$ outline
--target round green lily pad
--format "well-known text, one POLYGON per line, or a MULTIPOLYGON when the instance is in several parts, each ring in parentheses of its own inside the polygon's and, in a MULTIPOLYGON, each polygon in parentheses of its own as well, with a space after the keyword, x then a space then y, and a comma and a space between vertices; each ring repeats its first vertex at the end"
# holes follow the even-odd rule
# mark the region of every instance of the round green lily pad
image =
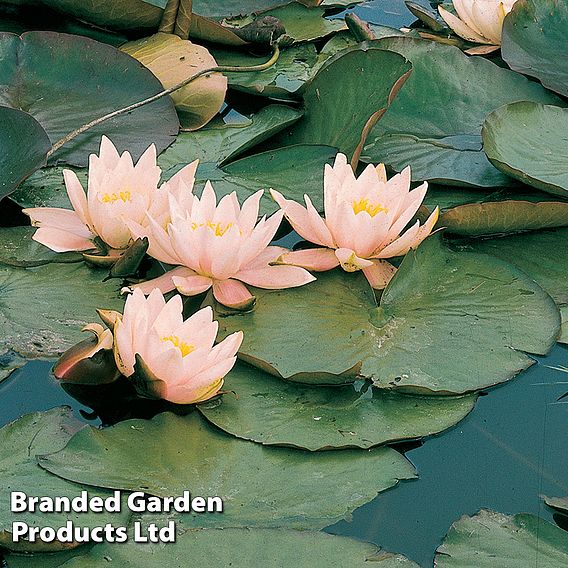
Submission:
POLYGON ((47 158, 47 153, 51 148, 51 143, 46 133, 40 124, 30 115, 19 110, 0 106, 0 199, 8 195, 26 178, 36 170, 45 165, 47 158))
POLYGON ((50 474, 36 464, 39 455, 60 451, 82 424, 73 418, 71 410, 65 406, 45 411, 26 415, 0 429, 0 502, 4 503, 0 511, 0 545, 12 550, 23 551, 53 551, 78 546, 79 543, 63 543, 55 541, 51 543, 18 541, 12 542, 12 523, 18 521, 23 522, 32 527, 45 527, 60 528, 69 520, 77 526, 92 528, 98 526, 103 526, 108 522, 120 525, 127 522, 129 514, 127 507, 121 507, 121 513, 96 512, 74 513, 10 512, 10 492, 15 491, 24 491, 28 496, 45 497, 65 497, 74 498, 80 496, 82 491, 89 490, 89 496, 106 498, 112 495, 111 491, 89 488, 73 483, 50 474))
POLYGON ((491 162, 498 168, 507 174, 527 184, 564 198, 568 197, 568 172, 566 166, 568 159, 568 147, 566 143, 566 130, 568 126, 568 109, 526 101, 514 103, 500 108, 487 116, 483 129, 483 141, 485 153, 491 162))
POLYGON ((445 394, 471 392, 509 380, 534 362, 524 352, 544 354, 553 346, 559 333, 560 315, 551 297, 529 277, 513 266, 492 256, 450 251, 435 237, 430 237, 415 251, 409 252, 377 304, 373 293, 362 273, 345 273, 339 269, 319 274, 315 282, 293 290, 253 290, 257 300, 254 311, 234 314, 215 304, 222 336, 237 330, 244 330, 244 339, 239 355, 244 360, 272 373, 293 381, 323 384, 352 382, 357 376, 372 379, 377 386, 409 392, 445 394))
POLYGON ((181 495, 184 490, 189 490, 195 496, 220 496, 224 501, 223 514, 192 515, 184 514, 184 524, 189 527, 222 527, 245 526, 307 528, 320 529, 335 522, 402 479, 412 479, 415 475, 413 466, 397 451, 385 447, 367 451, 353 450, 314 453, 284 448, 270 448, 231 437, 208 425, 196 411, 185 417, 165 412, 150 420, 129 420, 105 429, 87 428, 79 432, 63 450, 41 458, 40 465, 52 473, 66 479, 95 486, 126 490, 133 489, 159 496, 181 495))
MULTIPOLYGON (((21 36, 9 33, 0 33, 0 104, 29 112, 43 127, 53 144, 75 129, 95 119, 156 94, 162 90, 161 84, 151 72, 134 59, 111 46, 81 36, 42 31, 25 33, 21 36)), ((159 153, 173 142, 178 131, 179 124, 173 103, 168 96, 96 126, 68 143, 55 153, 51 160, 82 166, 87 165, 89 153, 98 152, 102 134, 108 135, 120 151, 128 150, 137 158, 151 143, 155 143, 159 153)))
POLYGON ((359 392, 351 386, 339 387, 306 386, 279 379, 241 363, 226 376, 225 388, 235 392, 197 406, 199 411, 212 423, 230 434, 267 445, 289 446, 315 450, 357 447, 366 448, 389 442, 423 437, 446 430, 464 418, 474 407, 477 396, 447 397, 432 397, 414 396, 388 392, 368 386, 359 392))
POLYGON ((530 514, 519 514, 514 517, 482 509, 478 514, 472 517, 464 517, 452 525, 442 545, 438 548, 435 563, 436 568, 516 568, 534 566, 541 568, 557 568, 568 565, 568 533, 545 520, 530 514))

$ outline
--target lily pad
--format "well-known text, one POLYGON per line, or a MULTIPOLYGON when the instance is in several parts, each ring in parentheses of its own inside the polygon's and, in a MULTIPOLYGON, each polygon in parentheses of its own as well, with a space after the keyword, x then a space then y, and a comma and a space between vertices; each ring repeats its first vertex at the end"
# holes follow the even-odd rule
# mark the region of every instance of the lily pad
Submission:
POLYGON ((568 159, 568 148, 566 144, 566 130, 568 126, 568 109, 528 102, 518 102, 498 109, 488 116, 483 127, 483 141, 485 153, 491 162, 502 171, 523 182, 553 194, 568 197, 568 172, 566 166, 568 159))
POLYGON ((27 551, 51 551, 79 546, 78 542, 62 543, 56 541, 49 543, 20 541, 12 543, 12 523, 16 521, 24 522, 32 527, 45 527, 60 528, 69 520, 77 526, 93 528, 108 523, 121 524, 127 521, 129 515, 122 506, 122 513, 58 513, 24 512, 12 513, 7 505, 10 501, 10 491, 24 491, 28 496, 65 497, 73 498, 80 496, 81 491, 89 490, 89 497, 99 496, 105 499, 113 494, 107 490, 96 490, 72 483, 50 474, 37 465, 37 455, 60 451, 81 425, 72 415, 72 411, 67 406, 46 411, 26 415, 0 429, 0 498, 4 505, 0 514, 0 544, 10 550, 27 551))
POLYGON ((83 338, 80 330, 83 325, 96 320, 96 308, 104 308, 121 310, 124 302, 119 296, 117 282, 103 282, 104 272, 91 269, 82 263, 74 264, 51 264, 29 269, 0 266, 0 353, 13 350, 28 358, 48 358, 55 357, 83 338))
POLYGON ((501 50, 503 58, 514 71, 537 78, 548 88, 568 97, 568 63, 565 49, 568 42, 568 3, 555 0, 520 0, 515 3, 512 11, 504 21, 501 50))
MULTIPOLYGON (((282 49, 281 53, 277 61, 272 67, 260 72, 226 72, 230 88, 248 93, 284 100, 291 100, 299 98, 298 90, 311 78, 312 68, 316 63, 317 53, 314 44, 303 44, 282 49)), ((266 57, 262 58, 246 52, 215 47, 210 50, 219 65, 244 67, 258 65, 260 61, 265 61, 266 57)))
POLYGON ((512 185, 511 179, 491 165, 482 150, 481 128, 488 113, 505 104, 523 99, 550 104, 562 104, 560 100, 539 85, 514 72, 500 67, 484 58, 467 56, 458 48, 420 39, 391 37, 379 40, 375 45, 401 54, 412 62, 413 72, 396 99, 369 136, 369 144, 361 155, 365 161, 385 163, 398 171, 411 164, 413 180, 428 180, 446 184, 491 187, 512 185))
MULTIPOLYGON (((9 33, 0 33, 0 104, 27 111, 39 121, 53 143, 80 126, 94 119, 160 92, 162 87, 159 81, 137 61, 111 46, 83 37, 52 32, 27 32, 20 37, 9 33)), ((102 134, 109 136, 120 151, 128 149, 136 158, 153 142, 160 152, 174 141, 179 125, 173 104, 169 98, 165 97, 157 101, 94 127, 67 144, 54 154, 53 160, 81 166, 87 164, 89 154, 98 151, 102 134)), ((45 141, 39 147, 44 149, 45 141)))
POLYGON ((10 377, 13 372, 18 369, 22 367, 26 364, 27 360, 23 358, 19 355, 13 351, 9 351, 0 356, 0 383, 9 377, 10 377))
POLYGON ((557 342, 568 344, 568 305, 560 306, 561 318, 562 323, 561 326, 561 332, 557 342))
POLYGON ((201 163, 210 163, 222 165, 248 150, 264 141, 301 118, 302 112, 285 105, 273 104, 262 108, 255 114, 241 123, 229 124, 214 121, 206 127, 194 132, 183 132, 179 134, 175 142, 164 152, 158 157, 158 164, 166 172, 182 163, 186 164, 198 158, 201 163))
MULTIPOLYGON (((280 40, 291 43, 308 42, 323 38, 333 33, 347 29, 345 22, 341 19, 325 19, 325 8, 314 7, 310 8, 297 2, 291 2, 278 7, 262 12, 262 16, 271 16, 278 19, 285 26, 286 33, 284 37, 280 40)), ((231 26, 241 27, 250 23, 254 20, 254 17, 249 16, 241 18, 236 18, 226 21, 231 26)))
POLYGON ((357 47, 339 53, 324 64, 303 90, 305 115, 290 131, 280 135, 279 140, 287 144, 311 143, 316 144, 328 144, 351 156, 366 137, 367 131, 379 118, 392 101, 411 69, 411 64, 398 54, 380 49, 375 45, 362 44, 357 47))
POLYGON ((544 499, 545 503, 549 506, 560 511, 565 514, 568 514, 568 497, 546 497, 545 495, 544 499))
POLYGON ((239 355, 244 360, 289 380, 311 383, 340 383, 354 380, 357 376, 372 379, 377 386, 410 392, 443 394, 471 392, 509 380, 534 362, 521 351, 544 354, 554 345, 560 326, 560 316, 552 299, 526 275, 515 267, 492 256, 451 252, 435 237, 427 240, 415 251, 408 253, 377 304, 372 291, 362 273, 348 274, 338 270, 319 274, 317 281, 295 290, 253 290, 258 302, 251 313, 234 315, 216 305, 222 336, 238 329, 244 331, 244 340, 239 355))
POLYGON ((460 246, 464 250, 471 250, 496 256, 513 264, 527 274, 549 293, 558 304, 568 304, 568 248, 566 244, 568 240, 568 228, 553 230, 537 231, 524 234, 505 236, 499 238, 472 240, 460 246))
POLYGON ((301 385, 282 380, 243 364, 238 364, 226 378, 225 387, 236 393, 199 405, 200 412, 214 425, 235 436, 267 445, 289 446, 315 450, 356 447, 367 448, 390 442, 427 436, 446 430, 461 420, 472 410, 476 400, 476 396, 452 397, 420 397, 387 392, 371 387, 358 391, 351 386, 341 387, 314 387, 301 385))
POLYGON ((47 153, 51 148, 51 143, 46 133, 40 124, 30 115, 15 109, 0 107, 0 123, 2 127, 0 131, 0 199, 13 192, 16 187, 27 177, 46 163, 47 159, 47 153))
POLYGON ((505 200, 503 201, 490 201, 460 205, 442 213, 439 223, 450 232, 461 235, 487 235, 568 226, 568 202, 552 201, 536 202, 513 200, 505 200))
MULTIPOLYGON (((323 209, 323 173, 325 163, 332 163, 336 153, 335 149, 328 146, 316 145, 298 145, 260 153, 240 159, 222 167, 218 167, 211 163, 201 163, 197 171, 196 182, 198 195, 207 180, 211 181, 218 196, 236 191, 241 202, 258 190, 277 189, 289 199, 302 200, 304 193, 309 194, 318 210, 323 209)), ((266 192, 261 201, 260 215, 273 213, 279 208, 266 192)), ((172 175, 184 165, 179 164, 167 172, 166 178, 172 175)))
POLYGON ((154 567, 158 565, 181 566, 190 558, 198 558, 202 568, 215 568, 229 566, 233 568, 245 568, 260 566, 267 568, 280 568, 284 566, 294 566, 298 568, 341 568, 347 566, 365 568, 370 562, 377 563, 377 568, 419 568, 415 563, 402 556, 382 551, 375 545, 344 537, 319 532, 276 529, 261 529, 234 528, 230 529, 203 529, 179 534, 175 544, 165 546, 158 544, 140 545, 131 541, 120 545, 105 544, 95 547, 83 556, 79 556, 64 564, 65 568, 90 568, 108 563, 123 566, 135 566, 141 568, 154 567))
POLYGON ((24 227, 0 228, 0 264, 25 268, 33 267, 51 263, 51 262, 60 263, 77 262, 83 260, 82 254, 73 252, 63 253, 56 253, 32 239, 36 229, 28 226, 24 227))
POLYGON ((258 526, 264 527, 321 528, 333 523, 402 479, 414 478, 414 468, 401 454, 389 448, 379 448, 364 452, 349 450, 338 452, 312 453, 282 448, 270 448, 230 437, 210 426, 195 412, 183 417, 168 413, 160 414, 151 420, 129 420, 102 430, 89 427, 79 432, 62 451, 41 458, 40 465, 52 473, 70 480, 115 489, 135 489, 159 496, 181 495, 184 490, 190 490, 193 495, 220 496, 224 501, 223 514, 183 515, 186 526, 205 527, 258 526))
POLYGON ((537 566, 541 568, 557 568, 568 564, 568 533, 543 519, 529 514, 519 514, 514 517, 482 509, 478 514, 472 517, 464 517, 453 524, 443 543, 437 550, 435 564, 436 568, 496 568, 518 568, 522 566, 537 566))

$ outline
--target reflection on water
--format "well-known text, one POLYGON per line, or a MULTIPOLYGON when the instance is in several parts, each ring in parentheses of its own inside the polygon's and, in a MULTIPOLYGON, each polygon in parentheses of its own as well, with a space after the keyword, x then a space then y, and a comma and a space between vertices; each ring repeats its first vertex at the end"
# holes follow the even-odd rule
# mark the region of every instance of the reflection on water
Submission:
MULTIPOLYGON (((400 447, 417 468, 420 477, 417 481, 405 482, 379 496, 372 502, 356 511, 351 522, 341 522, 326 530, 331 533, 346 535, 374 542, 387 549, 403 553, 423 566, 431 566, 434 551, 452 523, 464 514, 471 515, 483 507, 510 514, 529 511, 553 522, 553 514, 542 502, 538 495, 568 496, 568 438, 565 434, 568 415, 568 399, 557 401, 568 389, 568 375, 546 367, 568 364, 568 348, 558 345, 548 357, 539 359, 539 363, 506 385, 493 389, 485 396, 481 396, 473 412, 453 429, 416 447, 411 444, 400 447)), ((17 371, 0 386, 0 422, 4 424, 28 412, 45 410, 64 403, 73 407, 78 418, 97 425, 98 421, 88 420, 90 411, 65 392, 49 374, 50 362, 34 361, 17 371)), ((566 529, 566 518, 556 515, 557 523, 566 529)))

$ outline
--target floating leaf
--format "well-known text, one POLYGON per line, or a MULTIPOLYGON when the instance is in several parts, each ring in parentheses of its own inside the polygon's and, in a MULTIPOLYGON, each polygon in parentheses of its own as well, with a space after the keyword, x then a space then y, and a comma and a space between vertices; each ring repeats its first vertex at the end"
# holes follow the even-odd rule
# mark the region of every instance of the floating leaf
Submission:
MULTIPOLYGON (((269 68, 261 72, 226 72, 230 88, 253 94, 276 98, 283 100, 298 98, 297 92, 311 76, 311 69, 315 65, 317 57, 315 46, 311 44, 303 44, 283 49, 276 63, 269 68)), ((214 47, 210 50, 220 65, 241 67, 258 65, 260 58, 247 52, 214 47)))
POLYGON ((24 522, 31 527, 45 527, 60 528, 69 520, 77 526, 93 528, 97 526, 104 526, 107 521, 118 525, 127 521, 129 514, 122 508, 122 513, 74 513, 10 512, 8 505, 11 491, 23 491, 29 496, 78 498, 83 490, 89 490, 89 497, 99 496, 103 499, 112 495, 109 491, 89 488, 69 482, 48 473, 37 465, 37 456, 61 450, 81 425, 73 417, 70 409, 64 406, 44 412, 40 412, 26 415, 0 429, 0 501, 4 504, 0 513, 0 544, 10 550, 27 551, 51 551, 79 546, 78 542, 62 543, 58 542, 44 543, 39 540, 34 543, 25 541, 12 542, 12 523, 17 521, 24 522))
POLYGON ((560 528, 538 517, 528 514, 519 514, 514 517, 482 509, 478 514, 472 517, 463 517, 452 526, 442 545, 438 548, 435 562, 436 568, 497 568, 518 568, 522 566, 537 566, 541 568, 557 568, 568 564, 568 534, 560 528))
POLYGON ((491 239, 473 240, 461 245, 462 248, 490 254, 512 263, 532 278, 550 294, 560 308, 562 324, 561 331, 558 341, 562 343, 568 343, 568 250, 566 246, 566 240, 568 236, 568 229, 559 229, 554 231, 542 231, 491 239))
MULTIPOLYGON (((26 110, 39 121, 53 143, 80 126, 94 119, 155 94, 163 89, 161 84, 147 69, 127 55, 112 47, 84 37, 50 32, 29 32, 20 37, 9 33, 0 33, 0 105, 26 110)), ((91 129, 63 147, 54 155, 54 159, 76 165, 86 165, 89 154, 98 150, 102 133, 108 135, 121 152, 127 148, 136 158, 153 142, 160 151, 172 143, 178 130, 178 122, 172 102, 165 97, 157 101, 91 129)), ((45 148, 45 141, 36 141, 39 146, 34 155, 45 148)), ((34 169, 41 165, 44 157, 36 163, 34 169)))
POLYGON ((562 497, 564 498, 556 497, 546 497, 545 495, 544 499, 545 503, 549 506, 560 511, 565 514, 568 514, 568 497, 562 497))
POLYGON ((6 379, 16 370, 24 366, 27 361, 19 355, 13 351, 9 351, 0 356, 0 382, 6 379))
POLYGON ((308 143, 317 144, 328 144, 351 156, 364 139, 363 131, 369 128, 380 116, 389 105, 411 69, 410 64, 400 55, 364 44, 360 46, 341 52, 327 61, 320 69, 316 75, 306 86, 304 91, 305 115, 288 133, 281 134, 279 139, 288 144, 308 143))
POLYGON ((490 254, 510 262, 527 274, 549 293, 558 304, 568 304, 568 248, 565 244, 568 240, 568 228, 555 230, 537 231, 524 234, 505 236, 499 238, 471 240, 461 245, 461 249, 490 254))
POLYGON ((513 70, 539 79, 546 87, 563 95, 568 96, 568 63, 566 59, 566 46, 568 42, 568 3, 556 0, 520 0, 515 3, 512 11, 504 21, 502 37, 502 57, 513 70))
POLYGON ((422 397, 390 393, 370 387, 362 392, 357 392, 352 386, 340 387, 313 387, 296 384, 276 378, 246 365, 238 364, 226 378, 225 387, 236 393, 236 397, 230 395, 199 405, 200 412, 211 422, 223 430, 238 437, 269 445, 293 446, 312 450, 355 447, 366 448, 398 440, 419 438, 443 431, 460 421, 473 409, 476 396, 454 397, 422 397))
MULTIPOLYGON (((277 18, 284 25, 286 32, 283 41, 292 43, 307 42, 319 39, 327 36, 335 32, 347 29, 345 22, 341 19, 325 19, 325 8, 310 8, 296 2, 292 2, 285 5, 266 11, 263 11, 262 16, 271 16, 277 18)), ((250 17, 230 20, 227 23, 232 26, 237 26, 241 27, 250 23, 254 19, 250 17)))
POLYGON ((309 383, 339 383, 353 380, 357 375, 374 380, 378 387, 399 389, 409 392, 447 394, 473 391, 507 381, 534 362, 521 351, 546 354, 556 340, 560 323, 558 311, 550 297, 521 271, 493 256, 451 252, 440 243, 438 238, 430 238, 415 251, 408 253, 377 306, 373 293, 362 273, 348 274, 338 270, 319 274, 316 282, 294 290, 253 290, 258 302, 251 313, 233 315, 216 305, 222 336, 238 329, 244 331, 244 341, 240 353, 242 359, 287 379, 309 383))
POLYGON ((62 451, 41 458, 40 463, 45 469, 64 478, 98 486, 120 489, 134 488, 158 496, 180 495, 187 489, 194 495, 219 496, 224 500, 223 515, 183 515, 185 525, 195 527, 213 526, 220 527, 243 526, 310 528, 322 528, 340 519, 400 480, 414 477, 414 468, 401 454, 389 448, 379 448, 364 452, 349 450, 338 452, 313 453, 281 448, 266 448, 260 445, 229 437, 210 426, 196 413, 183 417, 164 412, 151 420, 130 420, 102 430, 89 427, 79 432, 62 451))
POLYGON ((150 544, 143 546, 133 542, 117 545, 105 544, 94 547, 91 551, 64 564, 64 568, 89 568, 110 562, 123 566, 135 564, 139 568, 154 567, 158 565, 171 566, 176 562, 180 567, 190 558, 198 558, 202 568, 216 568, 227 566, 234 568, 247 568, 258 566, 266 568, 280 568, 284 566, 294 566, 298 568, 329 568, 334 566, 368 567, 369 562, 376 563, 378 568, 419 568, 416 564, 402 556, 381 551, 377 546, 348 538, 319 532, 276 529, 265 529, 233 528, 229 529, 203 529, 195 531, 188 531, 178 535, 176 543, 165 546, 160 544, 150 544))
POLYGON ((202 163, 209 163, 222 165, 267 139, 298 120, 302 116, 302 112, 288 106, 276 104, 272 104, 262 108, 243 123, 229 124, 212 122, 206 127, 195 132, 183 132, 179 134, 175 142, 164 152, 158 157, 158 164, 165 172, 197 159, 202 163))
POLYGON ((568 202, 556 202, 552 201, 536 202, 512 200, 463 204, 444 212, 440 218, 439 224, 446 228, 448 232, 461 235, 487 235, 568 226, 568 202))
POLYGON ((483 141, 485 153, 493 164, 507 174, 528 184, 553 194, 568 197, 568 147, 566 143, 566 130, 568 126, 568 109, 526 101, 515 103, 499 108, 488 116, 483 127, 483 141))
MULTIPOLYGON (((158 33, 148 37, 122 45, 121 50, 138 60, 152 71, 166 89, 174 86, 202 71, 216 67, 217 63, 208 50, 204 47, 182 39, 172 34, 158 33)), ((227 89, 227 78, 218 72, 200 77, 171 95, 185 130, 197 130, 210 121, 220 110, 224 102, 227 89)))
POLYGON ((545 103, 560 104, 560 100, 536 84, 516 73, 500 67, 484 58, 466 56, 458 48, 420 39, 406 38, 387 38, 376 41, 377 46, 400 53, 412 62, 413 72, 394 102, 369 136, 369 143, 362 155, 364 160, 375 163, 383 162, 398 171, 411 164, 413 180, 428 180, 450 184, 489 187, 511 185, 511 180, 491 165, 482 150, 481 128, 486 115, 501 105, 518 100, 532 100, 545 103))
POLYGON ((105 272, 92 270, 83 264, 52 264, 28 269, 0 266, 0 353, 11 349, 27 357, 36 357, 47 358, 58 356, 69 347, 84 338, 80 331, 83 325, 96 320, 96 308, 122 309, 123 300, 119 298, 118 288, 116 282, 101 282, 105 272))
POLYGON ((0 264, 26 268, 48 264, 52 262, 58 263, 77 262, 83 259, 82 255, 76 252, 60 253, 56 253, 43 245, 33 240, 32 237, 36 229, 28 226, 24 227, 0 228, 0 264))
POLYGON ((13 192, 16 187, 27 177, 46 163, 47 153, 51 148, 50 140, 40 124, 30 115, 15 109, 0 106, 0 199, 13 192))

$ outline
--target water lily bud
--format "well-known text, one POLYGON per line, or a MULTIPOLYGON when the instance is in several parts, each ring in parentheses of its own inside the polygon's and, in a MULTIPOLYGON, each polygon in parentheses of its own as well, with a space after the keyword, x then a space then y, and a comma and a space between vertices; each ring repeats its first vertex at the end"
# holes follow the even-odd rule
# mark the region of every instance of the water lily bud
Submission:
POLYGON ((113 337, 111 331, 96 323, 92 323, 84 327, 82 331, 90 331, 93 336, 75 345, 65 352, 53 367, 53 374, 59 380, 72 383, 88 385, 95 385, 111 383, 118 379, 121 374, 115 363, 113 352, 113 337))
MULTIPOLYGON (((165 88, 170 88, 202 70, 215 67, 217 63, 208 50, 204 47, 170 34, 158 33, 149 37, 123 45, 120 49, 143 63, 161 82, 165 88)), ((227 78, 219 73, 212 73, 201 77, 175 92, 171 95, 185 130, 197 130, 209 122, 219 111, 223 105, 227 88, 227 78)))

